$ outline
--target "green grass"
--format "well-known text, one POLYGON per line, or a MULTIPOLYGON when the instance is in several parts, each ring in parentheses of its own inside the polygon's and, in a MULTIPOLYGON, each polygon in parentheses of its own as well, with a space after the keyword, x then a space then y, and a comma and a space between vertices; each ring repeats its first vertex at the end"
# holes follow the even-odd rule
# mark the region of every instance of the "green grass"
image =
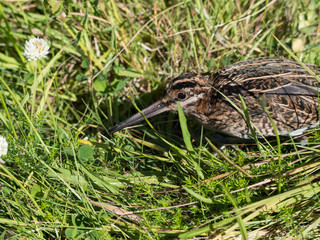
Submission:
POLYGON ((142 0, 133 2, 105 1, 11 1, 3 0, 0 4, 0 120, 1 134, 9 143, 8 155, 3 158, 5 164, 0 165, 0 239, 192 239, 232 239, 239 237, 246 239, 314 239, 320 235, 319 176, 320 136, 317 130, 309 131, 309 144, 300 144, 298 139, 281 140, 281 147, 278 143, 228 147, 222 151, 217 151, 210 133, 194 122, 185 120, 182 110, 177 114, 163 114, 150 120, 153 128, 143 122, 144 126, 117 133, 112 138, 104 133, 107 129, 136 112, 135 106, 142 109, 161 97, 167 81, 183 72, 216 72, 219 68, 243 59, 270 56, 297 58, 304 62, 320 65, 319 22, 320 3, 316 1, 200 1, 150 1, 142 0), (50 46, 50 55, 36 64, 28 61, 23 55, 25 41, 36 36, 44 38, 50 46))

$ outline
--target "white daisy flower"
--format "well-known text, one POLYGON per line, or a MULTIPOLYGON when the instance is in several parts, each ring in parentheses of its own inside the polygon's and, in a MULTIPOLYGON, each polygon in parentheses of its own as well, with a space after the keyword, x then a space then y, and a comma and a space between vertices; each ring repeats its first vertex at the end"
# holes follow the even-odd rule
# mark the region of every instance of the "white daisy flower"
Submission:
MULTIPOLYGON (((5 155, 7 155, 8 148, 8 144, 5 138, 1 136, 0 137, 0 156, 1 157, 5 155)), ((0 163, 3 163, 1 164, 6 163, 0 158, 0 159, 0 163)))
POLYGON ((35 61, 47 56, 46 55, 48 54, 49 47, 50 48, 44 39, 40 38, 33 38, 28 41, 26 41, 25 46, 24 57, 25 55, 29 62, 30 61, 35 61))
POLYGON ((7 155, 8 145, 8 144, 5 138, 1 136, 0 137, 0 157, 6 155, 7 155))

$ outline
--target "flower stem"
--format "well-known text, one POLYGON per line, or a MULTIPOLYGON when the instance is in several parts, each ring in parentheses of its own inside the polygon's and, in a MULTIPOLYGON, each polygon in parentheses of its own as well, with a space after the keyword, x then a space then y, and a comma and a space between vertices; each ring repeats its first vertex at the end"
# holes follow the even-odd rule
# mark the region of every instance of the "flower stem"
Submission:
POLYGON ((31 116, 34 116, 35 105, 36 95, 36 90, 38 86, 39 82, 38 84, 37 73, 37 69, 36 62, 32 62, 36 64, 33 65, 34 75, 34 80, 33 84, 31 88, 31 94, 32 98, 31 107, 31 116))

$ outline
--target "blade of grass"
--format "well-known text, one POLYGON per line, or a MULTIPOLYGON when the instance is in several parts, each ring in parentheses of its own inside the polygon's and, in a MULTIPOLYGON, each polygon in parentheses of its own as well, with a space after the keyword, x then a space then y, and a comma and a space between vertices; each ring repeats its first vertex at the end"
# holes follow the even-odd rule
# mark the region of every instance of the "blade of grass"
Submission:
POLYGON ((212 204, 215 202, 212 199, 204 197, 199 194, 195 192, 189 188, 185 186, 182 186, 189 194, 198 199, 198 200, 208 204, 212 204))
POLYGON ((308 237, 309 232, 313 230, 319 226, 320 222, 320 217, 318 218, 311 224, 302 232, 302 236, 306 238, 307 237, 308 237))
POLYGON ((31 200, 35 207, 36 208, 35 211, 40 213, 40 215, 45 216, 44 212, 43 212, 41 207, 38 204, 34 198, 30 193, 16 177, 2 164, 0 164, 0 168, 5 172, 6 172, 6 174, 10 176, 10 177, 22 190, 29 198, 31 200))
POLYGON ((191 142, 191 136, 188 129, 187 125, 187 121, 182 108, 179 102, 177 102, 178 113, 179 117, 180 125, 183 137, 184 142, 186 147, 189 152, 194 153, 194 149, 191 142))
POLYGON ((204 175, 200 166, 200 161, 198 162, 196 161, 195 152, 191 142, 191 136, 187 126, 187 120, 185 116, 182 108, 179 102, 177 102, 178 113, 179 117, 180 125, 183 137, 184 142, 187 149, 190 154, 190 157, 186 159, 194 166, 197 173, 200 178, 200 179, 204 179, 204 175))
POLYGON ((282 181, 281 174, 281 163, 282 159, 281 154, 281 146, 280 137, 278 133, 278 131, 273 119, 272 118, 269 112, 266 107, 266 104, 261 104, 261 108, 262 107, 264 111, 267 115, 273 127, 275 134, 277 142, 278 150, 278 191, 280 194, 281 190, 281 185, 282 181))
POLYGON ((12 120, 10 115, 6 104, 2 93, 0 90, 0 95, 1 101, 6 113, 11 129, 15 139, 18 140, 18 138, 15 128, 14 128, 12 120))
POLYGON ((206 137, 206 139, 208 143, 215 152, 219 155, 226 161, 231 165, 236 168, 236 169, 244 174, 245 174, 247 177, 252 178, 256 177, 248 173, 239 166, 236 164, 220 151, 217 147, 212 144, 210 140, 206 137))
POLYGON ((0 81, 10 93, 10 95, 13 99, 14 101, 19 107, 21 111, 25 117, 28 123, 32 129, 35 133, 41 144, 44 148, 47 153, 51 153, 50 152, 48 148, 42 139, 37 130, 34 126, 32 122, 27 113, 21 105, 21 104, 16 97, 15 93, 13 93, 9 86, 6 83, 2 77, 0 75, 0 81))
POLYGON ((234 206, 236 215, 238 215, 237 217, 237 221, 239 226, 242 237, 242 239, 248 240, 248 236, 246 228, 242 218, 239 214, 238 216, 239 210, 238 205, 236 201, 232 195, 230 193, 225 184, 221 183, 220 184, 224 190, 229 200, 232 204, 234 206))
POLYGON ((248 109, 242 96, 239 93, 239 96, 241 103, 244 114, 245 120, 246 118, 246 123, 247 123, 254 140, 255 140, 256 143, 258 147, 260 152, 262 152, 261 146, 259 141, 255 130, 252 126, 252 122, 251 122, 249 114, 248 109))

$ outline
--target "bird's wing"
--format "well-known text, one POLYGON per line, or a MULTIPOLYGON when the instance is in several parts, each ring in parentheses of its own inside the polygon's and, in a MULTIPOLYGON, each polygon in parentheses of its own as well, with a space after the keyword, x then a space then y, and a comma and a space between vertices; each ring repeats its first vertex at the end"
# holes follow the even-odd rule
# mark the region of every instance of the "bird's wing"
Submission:
MULTIPOLYGON (((239 94, 242 95, 248 107, 251 117, 257 119, 263 117, 263 105, 264 105, 269 112, 271 117, 286 128, 293 130, 297 130, 307 128, 314 125, 318 120, 318 113, 319 91, 317 79, 313 76, 298 63, 291 60, 281 59, 260 58, 236 63, 225 68, 218 72, 214 78, 213 82, 224 95, 228 97, 240 107, 239 94), (264 104, 261 105, 261 99, 263 100, 264 104)), ((315 73, 319 70, 317 66, 307 64, 308 68, 315 73)))

